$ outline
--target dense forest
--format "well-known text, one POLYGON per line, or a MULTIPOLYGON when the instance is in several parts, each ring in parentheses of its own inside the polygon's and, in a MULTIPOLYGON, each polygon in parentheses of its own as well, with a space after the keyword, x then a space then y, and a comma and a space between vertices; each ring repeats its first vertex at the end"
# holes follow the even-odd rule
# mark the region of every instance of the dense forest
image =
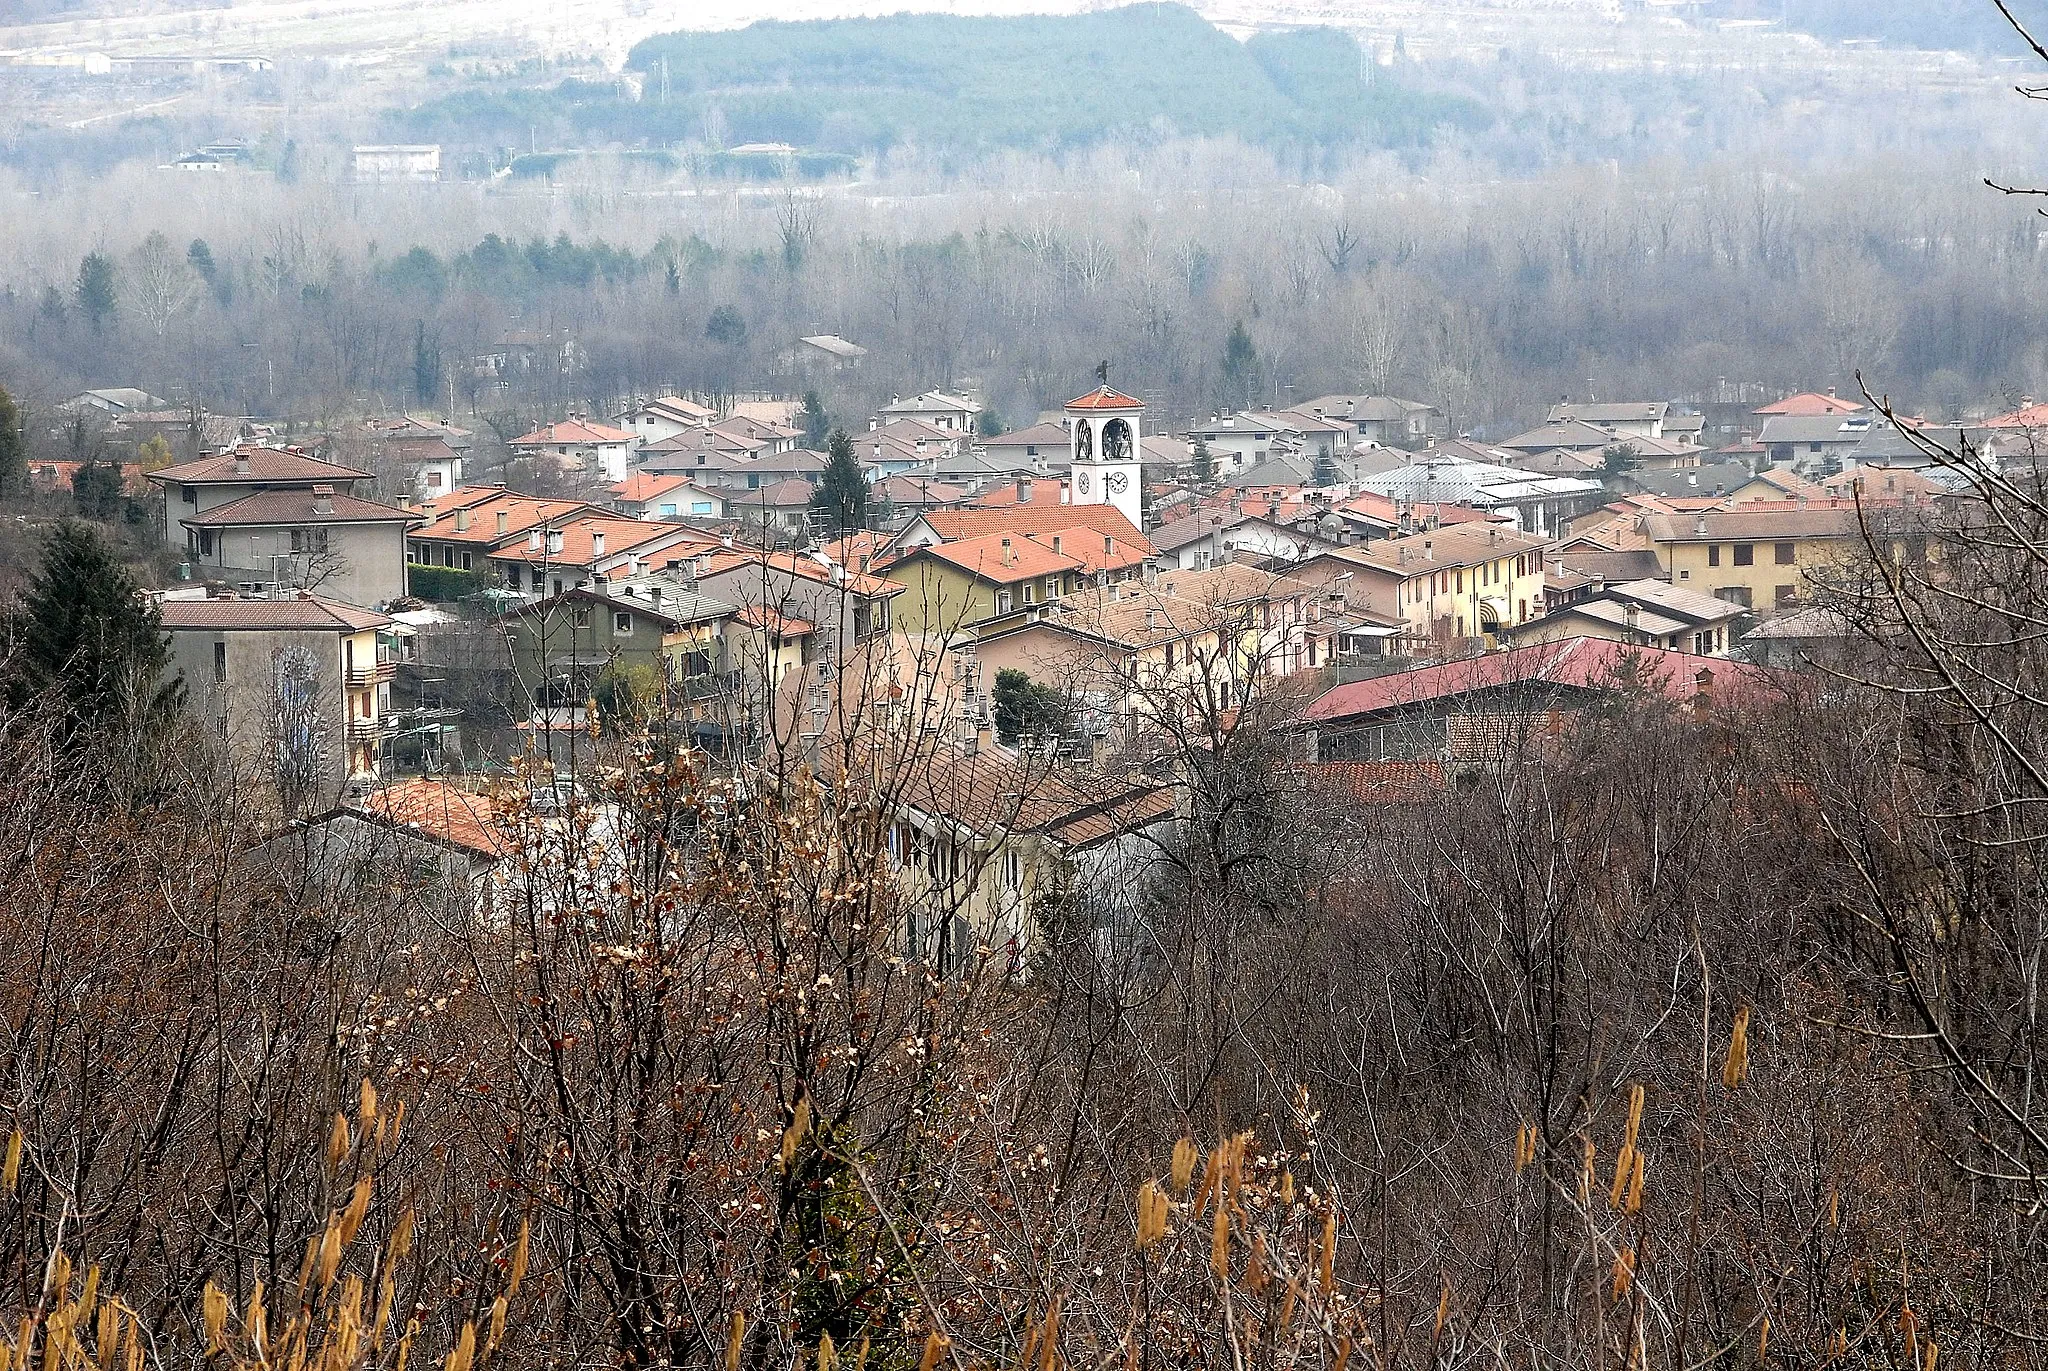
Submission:
POLYGON ((393 127, 409 137, 515 146, 541 130, 563 145, 777 142, 832 152, 870 154, 905 145, 950 147, 965 153, 998 146, 1056 152, 1113 139, 1233 135, 1261 145, 1417 146, 1440 124, 1476 126, 1484 117, 1470 101, 1410 91, 1373 71, 1352 35, 1333 28, 1262 34, 1240 43, 1179 4, 1139 4, 1079 16, 994 18, 909 13, 880 19, 756 23, 735 32, 682 32, 641 42, 626 64, 643 85, 571 78, 547 89, 480 88, 454 93, 394 117, 393 127))

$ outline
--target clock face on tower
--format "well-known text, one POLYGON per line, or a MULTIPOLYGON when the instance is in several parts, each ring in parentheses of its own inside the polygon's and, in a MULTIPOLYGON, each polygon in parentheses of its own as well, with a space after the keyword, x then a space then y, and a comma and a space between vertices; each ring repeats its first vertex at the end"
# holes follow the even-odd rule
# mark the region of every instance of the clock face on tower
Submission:
POLYGON ((1106 475, 1104 479, 1104 490, 1111 495, 1122 495, 1128 488, 1128 478, 1123 472, 1113 472, 1106 475))
POLYGON ((1111 421, 1104 429, 1102 439, 1103 456, 1105 460, 1117 461, 1128 460, 1131 455, 1131 434, 1129 425, 1122 418, 1111 421))
POLYGON ((1091 478, 1089 473, 1084 471, 1077 474, 1076 481, 1079 493, 1085 495, 1091 492, 1091 478))
POLYGON ((1076 436, 1075 459, 1084 461, 1093 459, 1093 436, 1089 425, 1084 421, 1077 424, 1076 436))

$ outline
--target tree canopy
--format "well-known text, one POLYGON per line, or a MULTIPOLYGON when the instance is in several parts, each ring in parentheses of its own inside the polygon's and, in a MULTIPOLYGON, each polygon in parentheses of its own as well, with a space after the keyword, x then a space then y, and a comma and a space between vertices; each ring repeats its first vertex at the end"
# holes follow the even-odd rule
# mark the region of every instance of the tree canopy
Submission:
POLYGON ((821 536, 836 537, 866 528, 870 493, 865 475, 859 464, 850 435, 843 429, 833 430, 828 443, 827 462, 813 495, 811 506, 814 526, 821 536))

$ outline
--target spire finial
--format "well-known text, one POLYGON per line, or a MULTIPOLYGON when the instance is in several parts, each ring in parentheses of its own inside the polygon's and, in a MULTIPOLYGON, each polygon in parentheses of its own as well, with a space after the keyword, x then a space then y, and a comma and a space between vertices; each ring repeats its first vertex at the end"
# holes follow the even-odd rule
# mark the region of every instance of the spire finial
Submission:
POLYGON ((1095 375, 1102 386, 1107 387, 1109 382, 1110 364, 1107 359, 1100 361, 1095 369, 1095 375))

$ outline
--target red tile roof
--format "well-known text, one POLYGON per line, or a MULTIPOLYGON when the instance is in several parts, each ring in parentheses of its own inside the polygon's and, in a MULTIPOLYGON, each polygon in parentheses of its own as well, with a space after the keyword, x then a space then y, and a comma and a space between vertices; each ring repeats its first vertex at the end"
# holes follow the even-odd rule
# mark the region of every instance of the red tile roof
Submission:
POLYGON ((465 791, 445 781, 421 778, 399 782, 370 794, 354 808, 361 814, 391 826, 410 829, 444 843, 496 860, 512 851, 512 836, 499 824, 492 801, 487 796, 465 791))
POLYGON ((1752 411, 1757 416, 1820 416, 1861 412, 1865 407, 1860 403, 1817 392, 1806 392, 1790 396, 1752 411))
POLYGON ((718 544, 684 525, 635 519, 615 514, 581 516, 560 525, 561 545, 556 548, 529 549, 523 541, 497 548, 490 554, 493 560, 559 567, 585 567, 683 534, 682 541, 699 544, 688 551, 713 550, 718 544), (606 542, 602 553, 597 552, 595 538, 602 533, 606 542))
POLYGON ((419 513, 338 493, 318 497, 311 488, 294 487, 262 491, 182 520, 181 524, 197 527, 387 522, 412 523, 422 521, 419 513), (324 498, 330 506, 323 512, 315 504, 324 498))
POLYGON ((576 420, 570 420, 551 424, 511 441, 508 445, 512 447, 601 443, 610 444, 629 442, 635 437, 632 433, 605 425, 576 420))
POLYGON ((1035 502, 1022 506, 1013 505, 986 509, 963 507, 929 510, 917 519, 945 541, 982 536, 991 533, 1049 533, 1079 526, 1144 549, 1148 557, 1157 550, 1114 505, 1041 505, 1035 502))
POLYGON ((190 484, 268 482, 341 483, 370 478, 371 473, 317 459, 300 450, 245 444, 232 451, 162 468, 149 474, 149 479, 162 484, 190 484), (237 471, 237 462, 247 461, 247 471, 237 471))
POLYGON ((225 599, 163 600, 159 606, 164 627, 171 630, 260 631, 330 630, 339 633, 353 633, 387 626, 393 622, 389 616, 322 598, 308 596, 281 600, 225 599))
POLYGON ((691 484, 689 477, 682 475, 665 475, 642 471, 637 471, 625 479, 612 485, 609 490, 617 500, 630 503, 641 503, 652 500, 691 484))
POLYGON ((1579 690, 1612 689, 1625 680, 1639 689, 1653 689, 1672 700, 1686 703, 1697 696, 1701 671, 1713 673, 1715 691, 1731 681, 1746 694, 1764 694, 1783 679, 1777 673, 1723 659, 1701 657, 1653 647, 1637 647, 1598 638, 1575 637, 1395 673, 1335 687, 1315 701, 1306 712, 1310 720, 1326 722, 1437 702, 1491 689, 1521 685, 1557 687, 1579 690))
POLYGON ((2037 429, 2048 428, 2048 404, 2034 404, 1985 421, 1984 427, 1992 429, 2037 429))
POLYGON ((1368 762, 1303 763, 1300 769, 1310 789, 1364 804, 1406 804, 1425 803, 1444 794, 1447 783, 1442 762, 1432 759, 1372 761, 1368 762))
POLYGON ((1081 569, 1078 558, 1055 552, 1020 534, 993 533, 976 538, 956 540, 913 550, 900 560, 907 561, 921 554, 946 562, 985 580, 1003 584, 1012 584, 1042 576, 1060 574, 1081 569))
POLYGON ((1070 401, 1064 407, 1069 410, 1126 410, 1141 409, 1145 407, 1142 401, 1118 391, 1105 384, 1094 391, 1070 401))

